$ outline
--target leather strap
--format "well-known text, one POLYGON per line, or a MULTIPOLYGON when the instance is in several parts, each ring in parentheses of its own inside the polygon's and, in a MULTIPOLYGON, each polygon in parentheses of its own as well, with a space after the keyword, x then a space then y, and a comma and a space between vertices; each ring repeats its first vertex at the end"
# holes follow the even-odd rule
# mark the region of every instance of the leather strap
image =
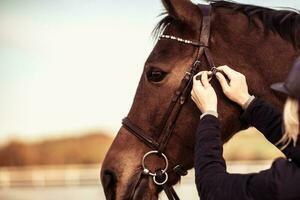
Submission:
MULTIPOLYGON (((209 48, 209 44, 211 24, 211 9, 212 9, 210 5, 199 5, 198 6, 200 9, 203 17, 202 21, 201 32, 199 38, 200 43, 190 44, 198 47, 198 51, 197 56, 193 65, 190 72, 186 74, 181 83, 178 90, 176 91, 168 108, 163 118, 162 123, 162 128, 159 132, 161 136, 160 140, 158 142, 152 138, 140 128, 136 125, 130 121, 128 117, 124 119, 122 123, 124 128, 125 128, 150 148, 156 150, 163 153, 168 143, 171 136, 176 125, 176 122, 185 103, 188 97, 191 90, 194 75, 197 73, 201 64, 201 60, 203 56, 204 56, 212 71, 216 70, 209 48)), ((168 183, 161 186, 170 200, 179 200, 179 198, 172 186, 169 186, 168 183)), ((175 166, 172 171, 180 175, 186 175, 187 171, 180 165, 173 165, 175 166)))
MULTIPOLYGON (((208 50, 211 28, 211 9, 212 9, 210 5, 203 5, 199 4, 198 7, 200 8, 202 15, 202 21, 200 37, 200 44, 204 44, 201 46, 199 46, 198 54, 196 59, 189 74, 186 74, 182 82, 183 88, 182 92, 178 92, 178 94, 181 94, 180 99, 179 107, 173 119, 169 119, 172 117, 170 113, 167 112, 165 125, 165 129, 161 131, 162 138, 159 143, 160 145, 158 150, 161 152, 164 152, 167 145, 170 137, 176 125, 176 122, 182 108, 186 101, 187 97, 189 97, 190 91, 192 86, 193 78, 199 69, 199 65, 201 62, 201 58, 204 54, 209 65, 213 70, 215 67, 209 49, 208 50)), ((169 107, 172 113, 175 105, 171 103, 169 107)), ((176 103, 178 100, 176 97, 176 103)), ((182 90, 177 90, 180 91, 182 90)))
POLYGON ((180 200, 180 199, 177 194, 173 187, 171 186, 163 185, 163 187, 162 185, 163 189, 167 196, 169 200, 180 200))
POLYGON ((201 30, 200 43, 204 44, 204 46, 209 47, 209 43, 211 28, 211 11, 212 7, 209 5, 203 5, 199 4, 198 7, 200 8, 202 15, 203 19, 202 20, 202 26, 201 30))
POLYGON ((169 139, 173 132, 176 126, 176 122, 185 103, 187 98, 188 97, 192 86, 193 78, 197 71, 199 66, 200 65, 196 64, 194 65, 193 65, 192 69, 186 76, 183 80, 183 89, 180 97, 172 107, 172 111, 174 111, 175 109, 175 105, 177 105, 176 111, 175 111, 173 115, 171 114, 169 117, 167 122, 166 123, 165 128, 161 134, 162 137, 159 142, 160 144, 159 149, 157 149, 161 152, 164 152, 167 145, 169 141, 169 139))
POLYGON ((140 128, 133 123, 132 123, 128 117, 127 117, 123 119, 122 123, 124 128, 125 128, 131 133, 135 135, 135 136, 149 147, 152 149, 157 149, 159 146, 159 144, 154 140, 140 128))
POLYGON ((217 71, 216 70, 216 67, 213 61, 213 59, 210 52, 209 47, 210 46, 209 43, 211 32, 211 15, 212 9, 211 5, 198 5, 201 10, 203 17, 202 29, 200 41, 205 46, 208 48, 204 48, 204 53, 207 61, 214 75, 217 71))

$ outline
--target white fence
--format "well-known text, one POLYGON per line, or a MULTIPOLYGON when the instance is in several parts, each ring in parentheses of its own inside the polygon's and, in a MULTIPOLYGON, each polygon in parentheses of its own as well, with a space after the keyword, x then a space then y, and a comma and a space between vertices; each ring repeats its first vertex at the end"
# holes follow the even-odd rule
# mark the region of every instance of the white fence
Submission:
MULTIPOLYGON (((100 165, 94 164, 96 165, 81 165, 59 166, 43 166, 15 168, 0 168, 0 188, 29 187, 36 187, 67 186, 75 186, 100 185, 100 165)), ((252 162, 228 162, 227 168, 229 172, 236 173, 248 173, 257 172, 261 170, 266 169, 270 167, 271 161, 258 161, 252 162)), ((183 183, 189 184, 194 182, 194 172, 190 171, 189 175, 182 180, 183 183)))
POLYGON ((21 187, 39 187, 62 186, 70 186, 93 185, 100 185, 100 165, 71 165, 69 166, 38 166, 32 167, 10 168, 0 168, 0 188, 21 187))

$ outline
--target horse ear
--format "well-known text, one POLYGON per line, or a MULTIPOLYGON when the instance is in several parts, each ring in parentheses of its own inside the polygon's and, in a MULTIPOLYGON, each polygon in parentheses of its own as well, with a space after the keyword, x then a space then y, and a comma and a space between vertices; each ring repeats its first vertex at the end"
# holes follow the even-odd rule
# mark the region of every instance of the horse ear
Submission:
POLYGON ((198 21, 197 14, 199 11, 196 5, 189 0, 162 0, 162 2, 165 8, 169 15, 171 15, 181 20, 182 21, 189 23, 193 23, 198 21))

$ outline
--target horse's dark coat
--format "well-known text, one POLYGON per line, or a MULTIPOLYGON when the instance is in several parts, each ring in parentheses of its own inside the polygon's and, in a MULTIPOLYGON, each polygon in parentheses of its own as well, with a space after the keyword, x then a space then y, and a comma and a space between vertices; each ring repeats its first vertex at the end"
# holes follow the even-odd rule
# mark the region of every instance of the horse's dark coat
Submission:
MULTIPOLYGON (((223 2, 213 4, 212 25, 210 44, 210 49, 216 65, 222 65, 226 64, 241 72, 247 77, 251 94, 264 98, 280 109, 284 100, 268 87, 273 83, 283 81, 291 65, 300 52, 295 46, 299 47, 299 38, 292 39, 300 34, 293 35, 293 30, 299 30, 299 16, 293 13, 289 16, 286 11, 274 11, 270 9, 266 9, 223 2), (283 24, 296 18, 297 23, 286 30, 286 25, 281 26, 279 20, 283 20, 283 24), (249 17, 250 17, 255 26, 249 26, 249 17), (272 30, 266 35, 266 29, 272 30), (273 24, 265 23, 271 20, 273 24)), ((197 51, 195 47, 168 40, 159 40, 145 64, 144 71, 141 77, 134 101, 128 116, 131 120, 154 138, 159 138, 158 131, 161 127, 161 121, 174 93, 187 70, 188 72, 197 55, 197 51), (159 83, 150 82, 147 78, 147 73, 153 67, 167 73, 166 77, 159 83)), ((117 200, 126 194, 133 189, 127 186, 136 180, 136 172, 140 170, 141 158, 149 149, 137 139, 125 130, 121 128, 103 164, 102 173, 107 169, 114 170, 118 177, 117 194, 117 200)), ((199 40, 201 27, 202 16, 197 6, 188 0, 162 0, 169 15, 158 25, 156 30, 164 30, 164 34, 173 35, 190 40, 199 40)), ((169 142, 166 153, 175 160, 182 164, 188 169, 193 167, 193 151, 195 140, 195 132, 200 114, 194 103, 190 100, 183 108, 177 122, 177 126, 169 142)), ((222 129, 222 138, 224 142, 230 139, 234 133, 241 129, 242 125, 239 118, 241 109, 225 97, 218 82, 214 79, 212 83, 220 100, 218 106, 222 129)), ((157 195, 161 188, 156 188, 149 178, 147 199, 156 199, 157 195)), ((180 179, 176 175, 170 174, 169 184, 175 184, 180 179)), ((159 164, 153 161, 149 166, 154 168, 159 164)), ((205 65, 200 70, 209 70, 205 65)))

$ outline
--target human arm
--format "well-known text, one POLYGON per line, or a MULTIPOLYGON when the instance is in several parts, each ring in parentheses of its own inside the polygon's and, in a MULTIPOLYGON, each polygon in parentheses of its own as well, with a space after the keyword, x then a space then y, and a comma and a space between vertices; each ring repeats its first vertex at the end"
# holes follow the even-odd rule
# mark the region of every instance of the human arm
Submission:
MULTIPOLYGON (((261 99, 255 98, 250 104, 251 97, 248 91, 248 88, 246 78, 243 74, 239 73, 227 66, 222 66, 217 69, 222 71, 226 74, 230 81, 229 84, 222 73, 217 73, 217 77, 222 87, 224 93, 227 97, 241 106, 244 107, 245 111, 242 116, 243 122, 254 127, 264 134, 267 140, 281 149, 282 145, 277 143, 282 138, 283 132, 283 120, 282 113, 270 104, 261 99), (248 102, 250 105, 245 106, 248 102)), ((290 145, 282 151, 288 158, 292 158, 296 162, 300 163, 300 145, 295 147, 292 145, 290 145)))
POLYGON ((253 101, 244 112, 241 117, 242 121, 245 123, 250 125, 254 127, 262 133, 266 137, 268 141, 275 145, 281 139, 283 131, 282 126, 283 128, 283 120, 282 113, 271 105, 262 99, 257 98, 253 100, 253 101))
POLYGON ((248 87, 246 77, 242 74, 234 70, 227 66, 222 66, 217 69, 221 71, 229 78, 229 83, 223 74, 219 72, 216 75, 222 87, 224 93, 228 98, 242 107, 245 111, 242 116, 243 122, 256 128, 263 133, 268 140, 275 145, 282 137, 282 126, 283 122, 282 115, 279 111, 266 102, 260 99, 256 98, 250 104, 248 100, 252 98, 248 91, 248 87), (249 105, 245 106, 248 102, 249 105))
POLYGON ((248 174, 231 174, 226 172, 226 164, 222 155, 223 151, 222 143, 220 135, 220 123, 218 119, 211 115, 206 115, 199 123, 196 135, 195 156, 194 163, 197 189, 201 200, 221 200, 250 200, 257 199, 272 200, 277 198, 282 195, 300 196, 294 191, 298 191, 298 185, 294 183, 300 179, 299 168, 294 164, 284 159, 278 159, 273 163, 271 168, 258 173, 248 174), (285 191, 281 188, 284 183, 284 188, 288 188, 288 191, 285 191))
MULTIPOLYGON (((222 143, 220 135, 220 122, 215 116, 207 114, 201 119, 196 133, 195 156, 195 164, 194 162, 197 188, 201 200, 208 200, 206 199, 215 200, 237 200, 244 199, 242 200, 263 199, 275 199, 278 189, 278 185, 280 185, 280 179, 287 177, 285 176, 278 177, 281 171, 286 172, 291 167, 287 166, 281 168, 276 165, 270 169, 257 174, 247 174, 243 175, 239 174, 230 174, 226 172, 226 164, 222 155, 223 151, 222 143)), ((203 100, 205 102, 194 101, 200 109, 204 111, 206 107, 208 100, 216 102, 214 95, 210 96, 208 94, 213 94, 211 88, 207 87, 204 87, 202 82, 200 86, 194 83, 194 88, 193 99, 203 100), (197 92, 198 88, 201 92, 197 92)), ((289 173, 289 177, 293 177, 293 173, 289 173)), ((204 75, 204 82, 206 79, 204 75)))
POLYGON ((197 81, 194 77, 194 84, 192 92, 192 98, 202 113, 207 113, 206 115, 202 116, 196 133, 195 158, 195 166, 196 182, 199 195, 203 200, 210 199, 220 199, 224 200, 243 199, 248 199, 248 195, 246 191, 246 184, 249 177, 248 175, 241 176, 228 174, 226 171, 226 164, 222 155, 223 151, 223 146, 220 135, 220 123, 216 116, 209 114, 209 111, 217 112, 217 98, 215 92, 209 83, 208 76, 208 72, 203 72, 197 75, 201 77, 201 81, 197 81), (228 189, 232 191, 236 190, 239 192, 228 193, 228 189))
POLYGON ((249 106, 242 115, 241 119, 245 122, 252 125, 265 135, 265 136, 270 142, 278 147, 285 154, 287 158, 292 160, 300 166, 300 145, 299 140, 295 147, 291 142, 286 148, 282 149, 281 148, 283 145, 277 142, 281 140, 284 131, 283 124, 283 120, 282 113, 270 104, 263 100, 258 98, 256 98, 249 106))
POLYGON ((226 171, 226 164, 224 159, 222 155, 223 153, 223 146, 220 135, 220 125, 219 120, 215 117, 211 115, 206 115, 200 122, 197 130, 195 150, 195 163, 194 161, 197 188, 200 198, 205 200, 208 199, 220 199, 224 200, 245 199, 245 200, 250 199, 249 194, 247 192, 247 183, 251 176, 252 175, 244 175, 228 174, 226 171))

